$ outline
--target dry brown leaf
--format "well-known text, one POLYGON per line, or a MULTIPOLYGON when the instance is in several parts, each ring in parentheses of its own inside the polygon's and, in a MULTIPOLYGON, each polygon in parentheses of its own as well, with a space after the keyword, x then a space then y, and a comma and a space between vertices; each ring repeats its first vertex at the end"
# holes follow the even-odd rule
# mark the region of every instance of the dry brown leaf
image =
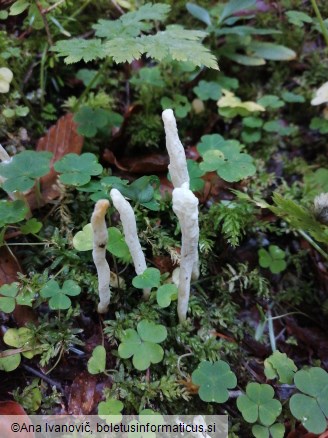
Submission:
POLYGON ((38 203, 34 191, 31 191, 27 196, 31 209, 40 207, 59 196, 59 190, 56 184, 57 174, 53 168, 53 164, 67 154, 72 153, 80 154, 83 146, 84 137, 77 133, 77 126, 73 119, 73 114, 69 113, 61 117, 54 126, 52 126, 44 137, 40 138, 37 144, 36 151, 46 151, 54 153, 51 162, 51 169, 49 173, 40 179, 41 189, 41 199, 38 203))
POLYGON ((77 376, 74 380, 71 386, 70 391, 68 403, 68 413, 71 415, 88 415, 93 409, 95 405, 95 398, 97 398, 96 390, 97 380, 95 376, 89 374, 88 372, 84 371, 77 376))

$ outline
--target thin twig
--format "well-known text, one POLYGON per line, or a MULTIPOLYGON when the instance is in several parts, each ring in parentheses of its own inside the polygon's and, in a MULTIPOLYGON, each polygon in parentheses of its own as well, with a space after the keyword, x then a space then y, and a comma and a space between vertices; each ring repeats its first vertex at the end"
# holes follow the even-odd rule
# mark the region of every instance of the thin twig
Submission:
POLYGON ((41 15, 45 28, 47 35, 49 46, 53 46, 53 41, 49 26, 49 24, 45 14, 44 15, 42 6, 38 0, 35 0, 37 6, 41 15))
POLYGON ((67 0, 59 0, 58 2, 52 5, 47 8, 42 9, 42 11, 40 11, 42 15, 46 15, 47 14, 53 10, 66 1, 67 0))

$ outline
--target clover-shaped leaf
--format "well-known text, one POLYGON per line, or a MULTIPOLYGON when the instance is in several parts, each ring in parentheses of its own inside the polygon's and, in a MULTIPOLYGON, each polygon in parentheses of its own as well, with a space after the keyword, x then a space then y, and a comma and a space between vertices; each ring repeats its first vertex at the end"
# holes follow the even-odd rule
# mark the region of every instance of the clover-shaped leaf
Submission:
POLYGON ((144 176, 135 180, 131 184, 127 185, 119 183, 120 184, 114 183, 113 187, 118 189, 122 195, 134 201, 139 203, 153 211, 158 211, 159 205, 154 198, 155 191, 154 186, 159 188, 159 177, 152 175, 150 176, 144 176))
POLYGON ((11 160, 0 163, 0 175, 5 178, 5 180, 2 185, 3 189, 8 192, 12 192, 16 191, 23 192, 32 188, 36 179, 46 175, 50 169, 50 161, 52 157, 52 153, 43 151, 39 152, 33 151, 24 151, 9 159, 11 160))
POLYGON ((201 137, 201 141, 200 142, 197 146, 197 150, 202 157, 207 151, 220 149, 220 147, 224 145, 226 141, 221 135, 217 134, 212 134, 208 135, 205 135, 201 137))
POLYGON ((17 200, 12 202, 4 200, 0 200, 0 227, 4 227, 5 225, 19 222, 23 220, 28 212, 28 208, 24 202, 25 201, 17 200))
POLYGON ((98 414, 100 418, 105 419, 107 423, 118 423, 122 421, 122 415, 121 413, 124 407, 123 403, 121 401, 114 399, 107 399, 107 400, 99 403, 98 408, 98 414))
POLYGON ((270 438, 268 437, 277 438, 282 438, 284 437, 285 429, 284 425, 280 423, 276 423, 269 427, 257 424, 252 427, 252 432, 255 438, 270 438))
POLYGON ((178 94, 176 94, 173 99, 172 99, 168 97, 163 97, 161 100, 161 105, 163 110, 171 108, 172 109, 173 109, 175 114, 177 118, 182 118, 186 117, 188 113, 191 109, 191 105, 186 97, 178 94))
POLYGON ((305 428, 310 432, 318 434, 324 432, 326 429, 328 414, 328 373, 320 367, 314 367, 307 370, 302 370, 297 372, 294 377, 295 386, 304 394, 294 394, 290 400, 290 409, 294 417, 300 420, 305 428))
POLYGON ((246 394, 238 397, 237 402, 237 406, 243 417, 248 423, 254 423, 259 420, 264 426, 271 426, 280 414, 282 409, 281 404, 278 400, 274 399, 274 390, 269 384, 249 383, 246 388, 246 394))
POLYGON ((210 100, 210 99, 214 100, 218 100, 221 96, 221 86, 217 83, 218 82, 201 80, 196 87, 193 88, 194 93, 198 96, 197 97, 203 101, 210 100))
POLYGON ((66 155, 61 159, 54 164, 54 168, 57 172, 61 173, 60 180, 63 184, 67 184, 77 186, 83 185, 88 183, 92 176, 98 175, 102 172, 103 168, 98 162, 97 158, 94 154, 90 153, 85 153, 81 155, 78 155, 74 153, 71 153, 66 155))
POLYGON ((8 356, 1 357, 0 360, 0 371, 10 372, 18 368, 19 365, 21 361, 21 354, 19 353, 10 354, 10 350, 5 350, 4 352, 9 354, 8 356))
POLYGON ((271 356, 267 358, 264 362, 265 369, 264 370, 265 376, 269 379, 273 379, 278 378, 280 383, 291 384, 293 380, 294 375, 297 370, 297 368, 293 360, 289 359, 287 355, 276 350, 271 356))
POLYGON ((139 289, 147 288, 158 287, 160 282, 160 271, 156 268, 147 268, 143 273, 133 278, 132 282, 133 286, 139 289))
POLYGON ((26 327, 22 327, 18 329, 12 328, 8 329, 4 335, 3 339, 6 344, 13 347, 18 348, 26 349, 28 351, 23 351, 22 354, 25 357, 30 359, 34 357, 34 355, 41 353, 40 345, 36 341, 32 331, 26 327))
POLYGON ((229 182, 234 182, 255 174, 256 169, 253 163, 253 158, 249 155, 240 151, 240 146, 235 143, 229 145, 227 141, 217 150, 210 150, 204 153, 203 157, 204 161, 200 164, 200 168, 206 172, 212 171, 216 171, 221 178, 229 182))
POLYGON ((159 363, 163 358, 164 352, 162 347, 158 344, 164 341, 167 336, 167 331, 165 326, 156 324, 154 322, 150 322, 146 320, 141 320, 137 326, 137 332, 133 329, 128 329, 125 331, 121 340, 122 342, 118 349, 119 356, 124 359, 133 357, 132 361, 135 368, 141 371, 146 370, 152 364, 159 363))
MULTIPOLYGON (((109 227, 108 230, 108 237, 107 250, 120 259, 127 263, 131 260, 131 256, 127 245, 124 237, 120 231, 114 227, 109 227)), ((82 230, 77 233, 73 238, 73 245, 76 250, 81 251, 88 251, 93 249, 93 233, 92 226, 89 222, 89 224, 85 225, 82 230)))
POLYGON ((106 351, 104 347, 101 345, 99 345, 94 348, 91 358, 88 361, 87 367, 90 374, 98 374, 104 372, 106 367, 106 351))
MULTIPOLYGON (((200 166, 196 161, 189 159, 187 159, 187 167, 190 180, 190 190, 195 191, 199 191, 203 189, 205 183, 203 179, 201 178, 205 173, 200 167, 200 166)), ((170 173, 168 173, 168 177, 169 181, 173 181, 171 179, 170 173)))
POLYGON ((51 280, 41 289, 40 294, 43 298, 50 298, 49 303, 49 307, 54 310, 64 310, 68 309, 71 305, 71 299, 67 296, 76 296, 80 294, 81 290, 80 286, 76 282, 72 280, 66 280, 61 289, 59 285, 56 280, 51 280))
POLYGON ((203 401, 210 402, 223 403, 227 401, 229 397, 228 389, 234 388, 237 384, 237 380, 235 375, 231 370, 229 364, 221 360, 214 363, 206 361, 201 362, 192 374, 192 382, 195 384, 200 386, 199 391, 199 396, 203 401))
POLYGON ((263 95, 258 101, 258 103, 266 108, 270 108, 275 109, 279 108, 285 105, 283 101, 278 98, 280 97, 273 95, 263 95))
POLYGON ((157 301, 158 305, 163 308, 167 307, 170 305, 171 301, 176 300, 178 295, 178 290, 176 285, 174 284, 164 284, 158 288, 156 293, 157 301))
POLYGON ((234 95, 234 93, 224 89, 222 89, 223 96, 216 102, 219 108, 219 112, 222 116, 231 118, 239 115, 243 116, 247 116, 254 112, 266 111, 265 110, 264 106, 254 102, 250 101, 242 102, 240 98, 234 95))
POLYGON ((15 282, 14 283, 8 284, 4 284, 4 285, 0 287, 0 311, 2 311, 5 313, 10 313, 15 309, 16 301, 15 299, 17 295, 19 288, 19 284, 15 282))
POLYGON ((85 136, 90 138, 95 136, 100 128, 104 127, 108 122, 108 112, 102 108, 93 109, 87 106, 85 106, 80 108, 74 116, 74 120, 78 125, 77 129, 78 133, 85 136))
POLYGON ((42 223, 38 221, 34 218, 30 218, 25 224, 20 227, 21 232, 24 234, 34 234, 38 233, 41 229, 42 227, 42 223))
POLYGON ((265 268, 269 268, 272 273, 276 274, 283 271, 287 265, 285 259, 284 261, 286 255, 285 252, 275 245, 269 245, 269 251, 262 248, 258 251, 259 259, 259 263, 261 267, 265 268))

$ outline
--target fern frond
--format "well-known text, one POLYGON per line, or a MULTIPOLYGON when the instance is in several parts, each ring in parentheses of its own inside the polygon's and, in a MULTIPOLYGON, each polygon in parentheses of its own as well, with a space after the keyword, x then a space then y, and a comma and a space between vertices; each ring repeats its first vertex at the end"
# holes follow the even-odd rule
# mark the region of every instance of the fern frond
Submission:
POLYGON ((104 58, 107 54, 103 44, 100 39, 91 39, 87 40, 75 38, 69 40, 62 40, 57 42, 55 46, 52 47, 52 50, 58 53, 59 56, 65 56, 64 62, 67 64, 75 63, 82 60, 88 62, 96 59, 100 59, 104 58))

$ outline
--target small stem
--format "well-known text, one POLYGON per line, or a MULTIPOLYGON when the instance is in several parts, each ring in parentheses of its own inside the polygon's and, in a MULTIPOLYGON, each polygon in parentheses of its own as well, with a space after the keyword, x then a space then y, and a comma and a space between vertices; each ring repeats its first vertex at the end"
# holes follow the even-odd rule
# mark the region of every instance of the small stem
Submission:
POLYGON ((49 46, 53 46, 53 41, 49 26, 49 24, 45 14, 44 15, 43 9, 41 3, 37 0, 35 0, 35 2, 40 13, 42 18, 47 35, 49 46))
POLYGON ((85 96, 87 95, 94 84, 101 75, 107 66, 107 65, 108 64, 104 63, 93 78, 86 87, 78 99, 76 103, 73 108, 73 112, 76 112, 79 108, 85 96))
POLYGON ((313 239, 306 233, 302 230, 298 230, 299 234, 301 234, 308 242, 309 243, 327 260, 328 260, 328 255, 313 239))
POLYGON ((44 51, 43 49, 40 67, 40 80, 41 98, 40 96, 41 108, 43 109, 45 101, 44 102, 45 92, 45 65, 47 57, 48 47, 49 49, 48 44, 45 44, 44 51))
POLYGON ((66 1, 67 0, 59 0, 59 1, 52 5, 47 8, 43 9, 42 10, 42 15, 45 15, 53 10, 66 1))
POLYGON ((276 351, 276 343, 274 330, 272 316, 271 309, 268 309, 267 314, 267 318, 266 318, 268 322, 269 337, 270 339, 271 348, 273 352, 276 351))
POLYGON ((316 0, 311 0, 312 6, 314 11, 316 15, 320 25, 321 31, 325 40, 325 42, 328 48, 328 32, 324 22, 317 4, 316 0))

